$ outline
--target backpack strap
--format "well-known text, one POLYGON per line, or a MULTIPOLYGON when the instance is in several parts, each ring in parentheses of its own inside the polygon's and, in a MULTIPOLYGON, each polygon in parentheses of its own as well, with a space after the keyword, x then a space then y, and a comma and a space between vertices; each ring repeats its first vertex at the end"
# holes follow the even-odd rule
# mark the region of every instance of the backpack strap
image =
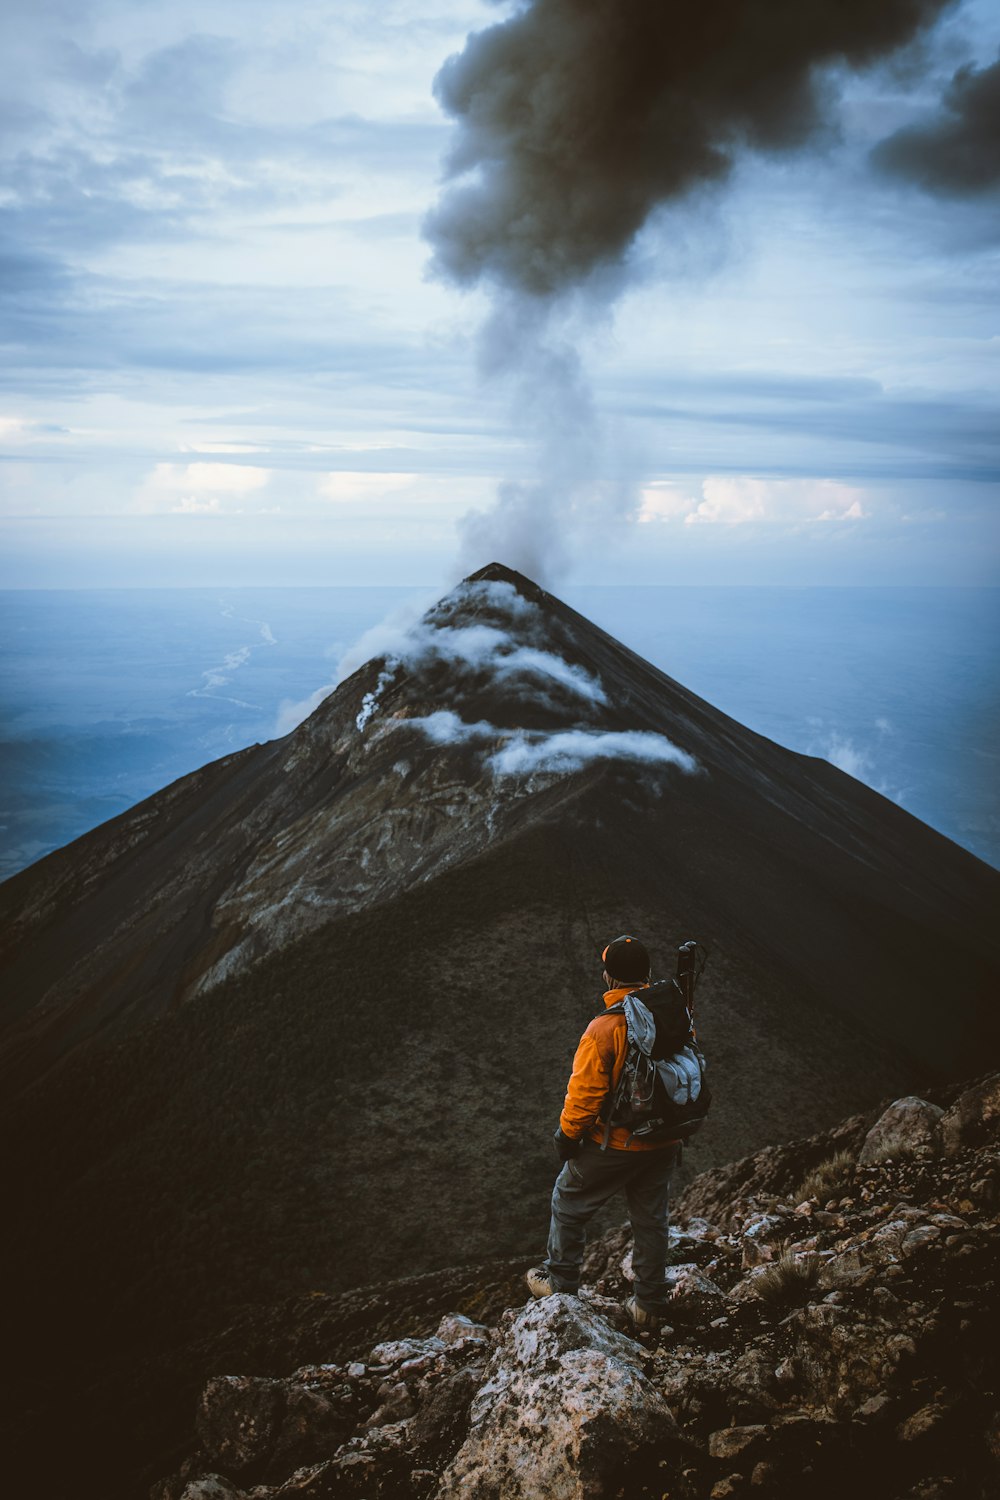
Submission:
MULTIPOLYGON (((604 1105, 608 1117, 605 1126, 600 1150, 607 1151, 612 1127, 611 1121, 612 1107, 615 1090, 613 1076, 604 1105)), ((605 1006, 603 1011, 598 1014, 616 1014, 625 1015, 624 999, 610 1006, 605 1006)), ((626 1019, 626 1035, 627 1033, 627 1017, 626 1019)))

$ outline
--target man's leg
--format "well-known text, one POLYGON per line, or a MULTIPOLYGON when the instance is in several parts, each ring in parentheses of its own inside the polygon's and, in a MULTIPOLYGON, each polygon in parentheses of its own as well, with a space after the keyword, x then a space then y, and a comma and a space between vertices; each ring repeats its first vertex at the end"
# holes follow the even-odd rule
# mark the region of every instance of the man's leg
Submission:
POLYGON ((666 1307, 665 1271, 669 1244, 669 1194, 671 1175, 678 1156, 677 1147, 666 1147, 643 1154, 645 1159, 626 1184, 626 1197, 634 1238, 633 1262, 635 1292, 641 1306, 650 1312, 661 1313, 666 1307))
POLYGON ((586 1141, 580 1153, 564 1164, 556 1180, 552 1196, 550 1231, 544 1270, 555 1291, 575 1293, 578 1289, 580 1269, 585 1243, 586 1226, 596 1211, 614 1195, 628 1178, 634 1164, 629 1153, 614 1150, 602 1151, 594 1142, 586 1141))

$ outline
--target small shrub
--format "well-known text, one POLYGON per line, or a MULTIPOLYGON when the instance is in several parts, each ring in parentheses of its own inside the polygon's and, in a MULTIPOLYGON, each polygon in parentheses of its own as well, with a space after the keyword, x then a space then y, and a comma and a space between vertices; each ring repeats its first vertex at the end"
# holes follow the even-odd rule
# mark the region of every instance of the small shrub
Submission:
POLYGON ((854 1154, 845 1150, 837 1153, 811 1170, 803 1180, 795 1196, 797 1203, 813 1198, 823 1203, 842 1194, 843 1190, 851 1184, 856 1164, 854 1154))
POLYGON ((817 1256, 798 1256, 786 1251, 775 1262, 768 1266, 754 1282, 754 1289, 758 1298, 770 1306, 777 1308, 804 1304, 817 1283, 819 1271, 819 1262, 817 1256))

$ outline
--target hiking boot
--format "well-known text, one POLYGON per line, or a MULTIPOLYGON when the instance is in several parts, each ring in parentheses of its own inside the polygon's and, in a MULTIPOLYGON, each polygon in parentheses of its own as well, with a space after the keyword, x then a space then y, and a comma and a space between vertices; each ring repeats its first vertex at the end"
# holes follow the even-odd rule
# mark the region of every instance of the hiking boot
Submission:
POLYGON ((634 1295, 626 1301, 625 1308, 637 1330, 655 1331, 660 1326, 662 1319, 656 1314, 643 1307, 634 1295))
POLYGON ((543 1298, 553 1295, 556 1289, 544 1267, 534 1267, 526 1273, 526 1283, 533 1297, 538 1298, 543 1298))

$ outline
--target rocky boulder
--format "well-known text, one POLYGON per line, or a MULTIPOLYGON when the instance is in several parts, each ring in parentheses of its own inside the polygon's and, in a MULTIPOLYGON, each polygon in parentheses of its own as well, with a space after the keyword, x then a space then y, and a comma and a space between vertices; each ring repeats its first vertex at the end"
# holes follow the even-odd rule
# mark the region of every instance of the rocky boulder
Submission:
POLYGON ((916 1096, 908 1096, 894 1101, 884 1112, 867 1133, 858 1158, 859 1165, 866 1166, 897 1157, 912 1156, 925 1150, 937 1155, 942 1149, 940 1122, 945 1112, 942 1108, 916 1096))
POLYGON ((941 1132, 945 1151, 950 1155, 955 1155, 967 1146, 976 1146, 995 1138, 1000 1127, 1000 1071, 987 1076, 963 1092, 941 1120, 941 1132))
POLYGON ((265 1460, 276 1444, 285 1415, 287 1395, 281 1381, 243 1376, 221 1376, 210 1381, 203 1391, 196 1418, 196 1429, 203 1448, 209 1459, 227 1472, 238 1474, 254 1469, 265 1460))
POLYGON ((644 1351, 640 1345, 612 1328, 578 1298, 560 1293, 507 1315, 486 1380, 471 1406, 469 1436, 442 1478, 435 1500, 539 1500, 601 1500, 619 1493, 627 1475, 655 1452, 662 1456, 677 1435, 676 1424, 664 1399, 643 1373, 644 1351))

